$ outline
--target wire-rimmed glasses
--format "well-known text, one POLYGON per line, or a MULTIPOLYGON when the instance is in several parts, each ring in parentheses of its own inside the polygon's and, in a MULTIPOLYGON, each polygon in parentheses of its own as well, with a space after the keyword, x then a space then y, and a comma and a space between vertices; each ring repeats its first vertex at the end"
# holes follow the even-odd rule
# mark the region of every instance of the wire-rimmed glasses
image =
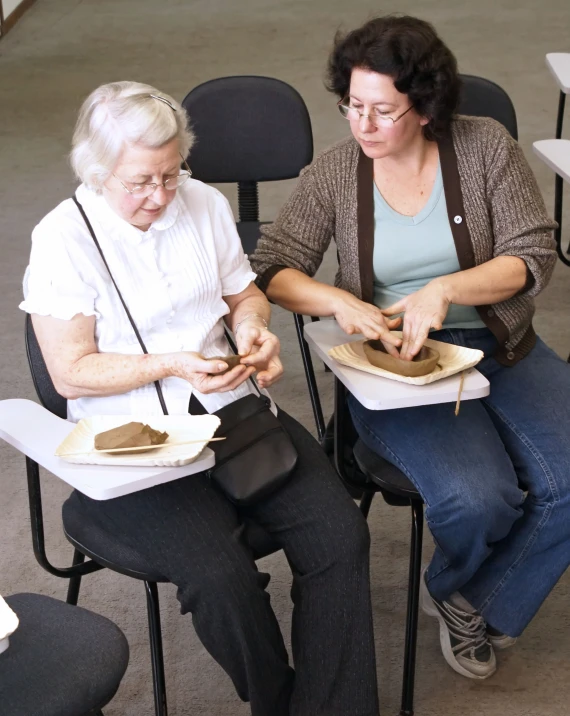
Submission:
POLYGON ((349 98, 345 98, 337 103, 339 111, 344 118, 348 120, 359 120, 363 117, 367 118, 375 127, 391 127, 414 107, 411 104, 401 115, 394 116, 381 112, 377 108, 373 108, 370 114, 364 114, 350 104, 349 98))
POLYGON ((137 197, 144 198, 151 196, 161 185, 167 191, 175 191, 187 181, 193 175, 186 161, 183 158, 183 164, 186 169, 181 171, 177 176, 171 177, 163 182, 159 183, 130 184, 130 188, 117 176, 113 172, 113 176, 118 180, 125 191, 130 194, 137 197))

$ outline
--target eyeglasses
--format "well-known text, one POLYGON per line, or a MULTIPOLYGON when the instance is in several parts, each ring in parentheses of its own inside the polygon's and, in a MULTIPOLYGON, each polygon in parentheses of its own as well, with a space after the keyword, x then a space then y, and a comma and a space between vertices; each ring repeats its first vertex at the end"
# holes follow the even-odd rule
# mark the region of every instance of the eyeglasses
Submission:
POLYGON ((187 181, 193 175, 186 161, 183 158, 183 164, 187 170, 181 170, 179 175, 170 178, 160 183, 131 184, 130 188, 117 176, 113 172, 113 176, 118 180, 125 191, 131 195, 143 198, 150 197, 161 185, 167 191, 175 191, 187 181))
POLYGON ((336 103, 340 112, 343 117, 348 120, 359 120, 363 117, 367 118, 375 127, 391 127, 400 119, 412 109, 412 105, 401 114, 395 117, 381 112, 375 107, 370 115, 362 113, 356 108, 350 105, 348 97, 336 103))

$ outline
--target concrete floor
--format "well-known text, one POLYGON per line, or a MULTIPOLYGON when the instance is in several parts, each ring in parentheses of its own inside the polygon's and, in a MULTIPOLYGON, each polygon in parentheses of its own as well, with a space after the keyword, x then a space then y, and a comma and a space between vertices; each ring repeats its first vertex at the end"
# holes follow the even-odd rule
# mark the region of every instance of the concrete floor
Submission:
MULTIPOLYGON (((161 0, 40 0, 0 43, 0 272, 2 309, 0 313, 0 397, 35 397, 26 364, 23 341, 23 315, 17 310, 32 228, 49 209, 72 193, 74 183, 66 159, 77 110, 86 94, 103 82, 127 78, 147 82, 181 99, 192 86, 211 78, 232 74, 264 74, 288 81, 300 91, 311 112, 317 152, 345 134, 348 126, 336 115, 333 98, 323 89, 323 70, 333 35, 339 26, 352 29, 374 13, 404 11, 432 21, 458 57, 462 72, 485 76, 501 84, 510 93, 518 113, 520 141, 536 173, 548 205, 552 208, 553 176, 532 154, 532 141, 553 136, 558 93, 543 60, 547 51, 569 51, 570 10, 566 0, 545 0, 541 3, 482 0, 467 5, 446 0, 409 1, 405 4, 372 3, 365 0, 161 0)), ((484 683, 469 682, 451 671, 441 659, 435 623, 422 617, 418 637, 417 716, 553 716, 567 713, 570 700, 570 577, 567 573, 515 648, 499 656, 499 672, 484 683)), ((377 499, 371 510, 373 595, 381 698, 384 714, 398 713, 407 570, 409 517, 407 510, 390 508, 377 499)), ((171 716, 245 716, 249 709, 235 697, 231 683, 198 642, 189 619, 180 617, 172 586, 161 587, 168 694, 171 716)), ((115 620, 127 634, 131 648, 131 663, 117 697, 105 711, 108 716, 152 714, 152 696, 143 585, 106 571, 85 579, 80 603, 115 620)), ((23 458, 2 442, 0 446, 0 590, 5 594, 31 590, 64 598, 64 582, 43 572, 35 562, 31 550, 23 458)), ((559 264, 550 287, 539 299, 535 325, 546 341, 565 357, 570 349, 570 269, 559 264)), ((278 311, 273 325, 282 338, 287 376, 273 392, 282 406, 310 427, 312 420, 290 317, 278 311)), ((71 551, 61 532, 60 506, 68 491, 64 485, 48 475, 43 485, 50 554, 56 564, 68 563, 71 551)), ((270 590, 274 607, 286 635, 290 622, 289 571, 282 555, 274 555, 261 566, 273 574, 270 590)), ((262 218, 271 219, 290 191, 292 181, 261 188, 262 218)), ((331 379, 321 371, 319 377, 325 407, 331 409, 331 379)), ((335 260, 331 254, 320 271, 323 278, 331 279, 335 260)), ((565 237, 569 241, 570 214, 567 210, 565 237)), ((234 189, 222 188, 234 203, 234 189)))

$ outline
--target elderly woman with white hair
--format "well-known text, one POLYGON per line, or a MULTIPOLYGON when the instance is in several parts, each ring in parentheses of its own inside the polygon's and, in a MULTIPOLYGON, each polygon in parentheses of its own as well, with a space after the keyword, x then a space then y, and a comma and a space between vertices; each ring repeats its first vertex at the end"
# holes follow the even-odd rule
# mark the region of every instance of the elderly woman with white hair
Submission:
MULTIPOLYGON (((208 412, 215 412, 254 391, 249 377, 255 372, 262 391, 282 375, 278 340, 268 329, 270 305, 254 283, 255 276, 242 250, 227 200, 216 190, 193 179, 185 160, 192 142, 185 114, 178 102, 148 85, 121 81, 97 88, 81 108, 73 142, 72 165, 81 182, 74 201, 68 198, 48 214, 34 229, 21 309, 29 312, 55 388, 68 400, 68 418, 74 421, 95 414, 160 414, 154 382, 159 381, 169 414, 187 413, 193 397, 208 412), (223 324, 233 331, 242 362, 230 370, 214 357, 230 353, 223 324), (118 287, 149 352, 144 355, 117 292, 118 287), (80 212, 80 206, 98 241, 107 267, 80 212)), ((251 505, 236 504, 204 473, 111 500, 97 502, 76 492, 70 497, 81 514, 133 550, 177 586, 182 613, 191 612, 199 639, 231 678, 240 697, 250 703, 253 716, 377 716, 378 704, 369 581, 369 536, 365 520, 337 478, 316 441, 293 419, 281 411, 277 415, 299 456, 287 482, 251 505), (259 572, 242 536, 244 519, 259 523, 283 549, 293 571, 293 672, 267 592, 268 576, 259 572)))

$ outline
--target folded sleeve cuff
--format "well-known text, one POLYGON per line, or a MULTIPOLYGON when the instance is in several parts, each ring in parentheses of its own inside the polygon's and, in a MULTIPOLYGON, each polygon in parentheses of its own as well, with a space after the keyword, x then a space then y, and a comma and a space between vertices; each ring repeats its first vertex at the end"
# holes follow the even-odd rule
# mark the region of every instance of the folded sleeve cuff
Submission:
POLYGON ((100 316, 93 306, 92 302, 86 301, 72 301, 68 298, 62 297, 50 297, 42 296, 41 299, 29 296, 19 304, 19 308, 29 314, 36 314, 42 316, 50 316, 64 320, 71 320, 75 315, 80 314, 87 316, 95 316, 98 320, 100 316))

